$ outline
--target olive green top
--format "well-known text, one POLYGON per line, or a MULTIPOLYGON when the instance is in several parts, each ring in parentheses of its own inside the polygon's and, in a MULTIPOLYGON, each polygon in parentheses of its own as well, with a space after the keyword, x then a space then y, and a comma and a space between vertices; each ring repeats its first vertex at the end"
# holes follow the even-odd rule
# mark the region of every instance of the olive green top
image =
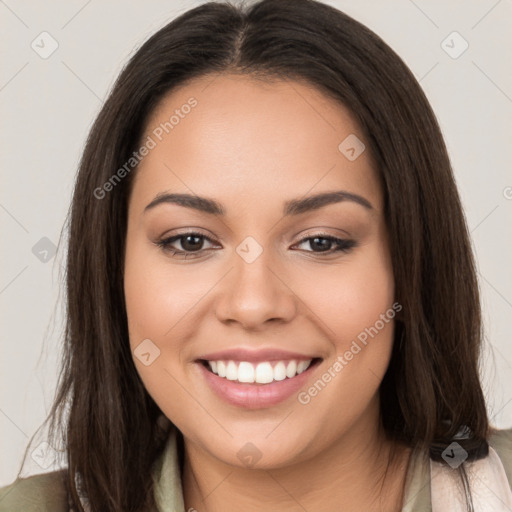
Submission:
MULTIPOLYGON (((70 512, 63 484, 64 469, 44 474, 40 474, 17 480, 8 486, 0 488, 0 512, 70 512)), ((175 432, 173 428, 162 454, 155 463, 152 474, 157 512, 185 512, 179 467, 175 432)), ((428 455, 415 449, 411 455, 406 478, 402 512, 431 512, 430 483, 430 467, 428 455)), ((498 454, 503 464, 509 483, 512 489, 512 427, 511 429, 495 431, 489 438, 489 443, 498 454)))

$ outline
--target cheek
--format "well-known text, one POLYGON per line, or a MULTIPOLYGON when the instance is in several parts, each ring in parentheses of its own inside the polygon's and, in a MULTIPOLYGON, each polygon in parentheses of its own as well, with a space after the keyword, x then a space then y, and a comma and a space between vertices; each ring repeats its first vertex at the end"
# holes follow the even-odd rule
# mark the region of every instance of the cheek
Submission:
MULTIPOLYGON (((338 352, 346 349, 346 345, 367 329, 373 326, 392 306, 394 302, 394 280, 391 262, 388 256, 383 244, 377 244, 353 258, 324 274, 320 273, 316 274, 315 285, 309 288, 314 292, 308 294, 308 304, 326 326, 326 331, 338 352)), ((383 335, 381 339, 390 337, 390 329, 385 329, 380 321, 378 326, 383 335)), ((391 320, 395 317, 392 311, 391 320)), ((385 322, 386 327, 391 322, 385 322)))
POLYGON ((354 270, 348 275, 344 277, 337 296, 336 308, 330 307, 335 330, 342 345, 349 338, 354 338, 376 323, 380 318, 393 304, 394 292, 394 283, 391 273, 386 268, 377 265, 354 270))
MULTIPOLYGON (((198 323, 194 315, 200 314, 203 303, 201 299, 205 297, 212 286, 212 279, 208 272, 201 274, 190 265, 170 264, 162 253, 143 239, 127 237, 124 280, 124 288, 130 345, 134 362, 147 390, 159 404, 165 403, 170 391, 174 390, 173 403, 178 403, 181 398, 181 385, 185 362, 181 355, 198 323), (141 353, 146 354, 149 352, 151 356, 139 357, 141 353)), ((185 404, 188 396, 183 395, 185 404)))
MULTIPOLYGON (((186 410, 189 397, 183 394, 176 380, 177 375, 176 368, 169 361, 179 362, 179 347, 172 348, 164 340, 173 333, 173 327, 191 306, 185 307, 182 291, 189 292, 180 281, 185 279, 177 271, 170 275, 169 267, 157 262, 158 251, 138 240, 132 240, 128 236, 126 250, 124 281, 124 288, 129 334, 129 340, 133 359, 138 373, 147 391, 168 417, 172 417, 165 407, 169 402, 169 396, 172 396, 173 409, 186 410)), ((194 283, 189 281, 193 289, 194 283)))
MULTIPOLYGON (((361 253, 359 258, 331 273, 330 278, 317 283, 322 288, 311 299, 311 308, 317 311, 326 327, 325 332, 331 342, 332 352, 336 354, 326 365, 330 370, 330 374, 336 376, 334 384, 322 400, 342 400, 345 404, 349 403, 356 408, 369 400, 376 392, 389 364, 394 338, 394 318, 401 307, 394 302, 394 280, 391 262, 384 244, 379 244, 361 253)), ((332 378, 327 374, 326 379, 332 378)))
POLYGON ((173 313, 180 309, 179 294, 175 289, 180 289, 176 282, 177 276, 165 276, 165 267, 155 261, 155 254, 159 253, 146 242, 128 235, 126 247, 124 281, 124 288, 129 336, 129 341, 135 366, 148 392, 158 403, 161 399, 158 395, 159 390, 168 390, 173 381, 166 369, 166 347, 163 342, 167 332, 171 331, 178 318, 173 313))
POLYGON ((155 248, 138 241, 131 243, 128 240, 127 245, 124 281, 124 289, 130 337, 132 348, 139 338, 161 340, 170 334, 176 323, 189 312, 198 296, 205 293, 204 286, 200 280, 194 279, 192 273, 179 266, 166 264, 165 260, 155 248))

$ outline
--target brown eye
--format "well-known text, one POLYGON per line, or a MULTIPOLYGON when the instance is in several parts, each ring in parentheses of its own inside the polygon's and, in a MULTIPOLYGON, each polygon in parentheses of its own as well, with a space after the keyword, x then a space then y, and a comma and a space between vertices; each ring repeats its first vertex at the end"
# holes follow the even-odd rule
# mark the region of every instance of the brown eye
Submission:
POLYGON ((298 245, 308 243, 313 250, 306 252, 311 252, 319 254, 331 254, 337 252, 347 252, 357 245, 354 240, 342 239, 326 235, 316 235, 316 236, 304 238, 298 245), (315 250, 316 248, 320 250, 315 250))
POLYGON ((205 240, 213 242, 210 238, 199 233, 191 232, 178 235, 161 240, 156 244, 165 251, 170 253, 174 256, 184 255, 187 256, 194 253, 200 253, 204 252, 203 246, 205 240), (177 248, 172 245, 179 241, 181 248, 177 248))

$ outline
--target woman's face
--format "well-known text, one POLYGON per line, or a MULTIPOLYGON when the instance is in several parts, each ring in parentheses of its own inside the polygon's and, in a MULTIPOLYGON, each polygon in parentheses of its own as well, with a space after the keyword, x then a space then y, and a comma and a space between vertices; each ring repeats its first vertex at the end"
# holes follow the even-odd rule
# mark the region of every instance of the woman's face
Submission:
POLYGON ((313 88, 291 81, 268 84, 243 76, 219 75, 200 79, 168 94, 149 118, 141 144, 147 145, 134 181, 129 206, 124 281, 130 340, 134 361, 144 385, 164 413, 184 434, 187 444, 205 456, 235 466, 282 467, 314 456, 342 441, 374 434, 378 420, 378 389, 389 362, 393 338, 394 284, 383 212, 383 192, 365 139, 348 110, 313 88), (315 199, 315 195, 340 192, 336 200, 315 199), (179 205, 171 194, 187 195, 179 205))

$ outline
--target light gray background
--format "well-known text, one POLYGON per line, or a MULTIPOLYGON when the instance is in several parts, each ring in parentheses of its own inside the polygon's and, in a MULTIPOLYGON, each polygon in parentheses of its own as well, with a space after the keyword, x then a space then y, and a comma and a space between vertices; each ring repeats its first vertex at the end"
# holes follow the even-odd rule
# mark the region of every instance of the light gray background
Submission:
MULTIPOLYGON (((176 16, 203 1, 109 1, 57 0, 42 2, 23 0, 0 0, 0 29, 2 66, 0 70, 1 167, 0 218, 2 237, 0 285, 1 330, 0 387, 0 486, 13 481, 27 442, 46 417, 54 392, 62 327, 62 287, 60 279, 65 253, 65 238, 55 256, 45 263, 31 251, 44 236, 57 245, 69 202, 78 161, 88 130, 122 65, 142 42, 176 16), (30 46, 43 30, 49 32, 60 46, 49 58, 43 59, 30 46)), ((413 0, 333 0, 326 2, 348 13, 375 31, 405 60, 423 87, 437 115, 449 149, 477 255, 487 340, 483 376, 492 422, 502 428, 512 427, 512 348, 511 344, 512 282, 512 180, 511 165, 512 97, 511 50, 512 2, 508 0, 413 0), (469 43, 469 48, 455 60, 440 45, 455 30, 469 43)), ((462 48, 462 42, 452 37, 445 41, 453 53, 462 48)), ((49 469, 30 463, 29 472, 39 473, 49 469)))

